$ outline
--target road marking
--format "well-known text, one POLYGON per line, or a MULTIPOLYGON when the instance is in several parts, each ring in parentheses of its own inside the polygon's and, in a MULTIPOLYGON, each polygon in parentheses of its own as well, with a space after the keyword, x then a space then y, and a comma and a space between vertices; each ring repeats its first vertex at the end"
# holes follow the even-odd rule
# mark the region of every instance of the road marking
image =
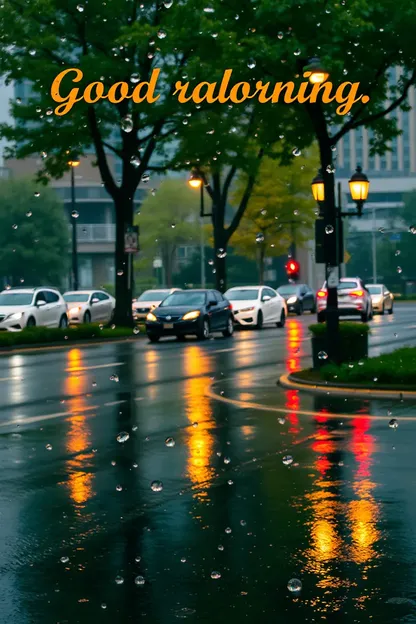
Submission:
POLYGON ((0 378, 0 382, 3 381, 23 381, 24 378, 20 377, 6 377, 4 378, 0 378))
MULTIPOLYGON (((378 416, 369 414, 351 414, 341 413, 331 414, 326 412, 324 413, 317 411, 296 409, 284 408, 280 408, 271 406, 267 406, 254 402, 244 401, 225 397, 215 393, 212 388, 216 381, 205 389, 205 395, 212 399, 226 403, 238 407, 246 409, 252 409, 285 414, 294 412, 298 415, 316 417, 322 417, 336 419, 367 419, 389 421, 391 416, 378 416)), ((407 416, 402 419, 404 420, 409 421, 416 421, 416 416, 407 416)))
POLYGON ((104 403, 104 406, 112 406, 122 404, 127 402, 127 400, 117 400, 119 401, 108 402, 104 403))
POLYGON ((114 362, 116 363, 111 363, 99 365, 90 366, 70 367, 66 368, 64 372, 80 372, 89 370, 93 370, 118 366, 125 365, 125 362, 114 362))
POLYGON ((25 417, 17 419, 6 421, 0 423, 0 427, 4 427, 13 426, 19 425, 30 424, 46 420, 50 420, 63 417, 70 417, 82 412, 95 410, 99 408, 99 406, 88 406, 81 408, 77 409, 72 412, 60 412, 47 415, 43 415, 31 417, 25 417))

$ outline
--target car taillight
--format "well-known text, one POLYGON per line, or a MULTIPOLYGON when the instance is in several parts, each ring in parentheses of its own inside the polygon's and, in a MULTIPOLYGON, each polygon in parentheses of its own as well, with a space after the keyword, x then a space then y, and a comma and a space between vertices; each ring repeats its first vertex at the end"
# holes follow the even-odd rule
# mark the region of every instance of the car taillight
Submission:
POLYGON ((228 309, 232 310, 233 308, 232 309, 232 304, 230 303, 228 307, 228 309))
POLYGON ((354 297, 362 297, 364 295, 364 291, 362 290, 354 290, 356 291, 351 291, 349 294, 354 297))
POLYGON ((326 298, 327 296, 327 292, 323 290, 321 290, 317 292, 317 297, 320 298, 326 298))

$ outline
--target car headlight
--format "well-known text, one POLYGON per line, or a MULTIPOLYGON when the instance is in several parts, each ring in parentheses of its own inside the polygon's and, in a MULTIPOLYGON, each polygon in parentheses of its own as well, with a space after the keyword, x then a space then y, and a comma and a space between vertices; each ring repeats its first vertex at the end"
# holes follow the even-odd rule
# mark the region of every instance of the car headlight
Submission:
POLYGON ((150 311, 147 315, 146 320, 149 321, 153 321, 151 322, 157 321, 157 317, 151 312, 150 311))
POLYGON ((379 296, 372 298, 372 302, 376 304, 380 303, 382 298, 379 296))
POLYGON ((288 298, 287 303, 290 304, 296 303, 297 299, 297 297, 296 296, 292 296, 288 298))
POLYGON ((81 307, 78 306, 70 308, 69 313, 72 313, 73 314, 78 312, 81 311, 81 307))
POLYGON ((253 306, 251 307, 249 307, 241 309, 240 312, 247 312, 255 310, 255 307, 253 306))
POLYGON ((6 317, 8 321, 9 320, 18 320, 22 318, 24 314, 22 313, 24 312, 17 312, 11 314, 6 317))
POLYGON ((192 311, 185 314, 182 318, 182 320, 192 320, 198 318, 200 315, 200 311, 198 310, 194 311, 192 311))

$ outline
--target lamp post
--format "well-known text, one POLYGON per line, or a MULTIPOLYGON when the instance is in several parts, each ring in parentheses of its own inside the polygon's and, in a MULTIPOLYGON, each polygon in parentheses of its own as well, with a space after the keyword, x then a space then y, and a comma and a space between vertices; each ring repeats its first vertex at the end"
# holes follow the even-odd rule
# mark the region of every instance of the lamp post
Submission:
POLYGON ((328 345, 337 344, 338 321, 331 325, 331 315, 338 317, 337 287, 339 280, 339 272, 343 254, 342 217, 362 216, 363 205, 367 199, 369 190, 369 181, 367 177, 362 171, 361 167, 357 166, 356 170, 349 180, 349 187, 352 200, 356 203, 357 210, 343 212, 341 208, 341 184, 338 182, 338 206, 334 203, 333 207, 335 214, 332 227, 327 225, 326 186, 321 170, 311 182, 312 194, 320 209, 320 217, 316 222, 316 256, 318 262, 325 262, 328 298, 327 303, 327 335, 328 345), (328 255, 326 251, 326 234, 333 236, 335 253, 332 254, 332 261, 328 263, 328 255), (336 274, 338 267, 338 277, 336 274))
POLYGON ((212 216, 204 213, 204 183, 203 179, 201 175, 194 171, 190 175, 188 179, 188 183, 191 188, 196 189, 200 188, 200 215, 199 219, 200 225, 200 263, 201 285, 202 289, 206 287, 205 255, 205 242, 204 238, 203 217, 206 216, 212 216))
POLYGON ((75 173, 74 175, 75 168, 79 166, 80 162, 78 155, 74 153, 71 153, 68 163, 71 169, 71 215, 72 237, 72 286, 73 290, 78 290, 79 286, 78 271, 77 242, 76 220, 78 215, 75 209, 76 202, 75 197, 75 173))

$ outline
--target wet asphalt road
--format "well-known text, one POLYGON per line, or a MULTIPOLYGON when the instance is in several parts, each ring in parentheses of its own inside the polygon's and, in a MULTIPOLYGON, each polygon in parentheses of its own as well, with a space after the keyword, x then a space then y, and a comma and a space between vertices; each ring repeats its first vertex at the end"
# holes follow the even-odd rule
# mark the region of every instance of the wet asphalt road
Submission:
MULTIPOLYGON (((131 342, 0 356, 0 622, 11 624, 117 622, 148 622, 166 624, 182 619, 200 623, 315 622, 416 622, 416 404, 411 402, 354 400, 298 393, 275 386, 279 373, 310 364, 307 327, 313 318, 290 317, 285 328, 238 332, 231 340, 218 337, 205 343, 166 341, 152 346, 143 337, 131 342), (291 595, 286 586, 291 578, 302 580, 301 594, 291 595), (394 415, 400 423, 396 430, 389 429, 388 422, 394 415), (162 481, 162 491, 152 491, 153 481, 162 481), (130 434, 125 442, 116 441, 121 431, 130 434), (281 459, 289 454, 294 461, 288 466, 281 459), (165 445, 168 437, 174 438, 174 446, 165 445)), ((371 354, 416 342, 416 306, 401 305, 392 317, 377 317, 372 324, 371 354)))

